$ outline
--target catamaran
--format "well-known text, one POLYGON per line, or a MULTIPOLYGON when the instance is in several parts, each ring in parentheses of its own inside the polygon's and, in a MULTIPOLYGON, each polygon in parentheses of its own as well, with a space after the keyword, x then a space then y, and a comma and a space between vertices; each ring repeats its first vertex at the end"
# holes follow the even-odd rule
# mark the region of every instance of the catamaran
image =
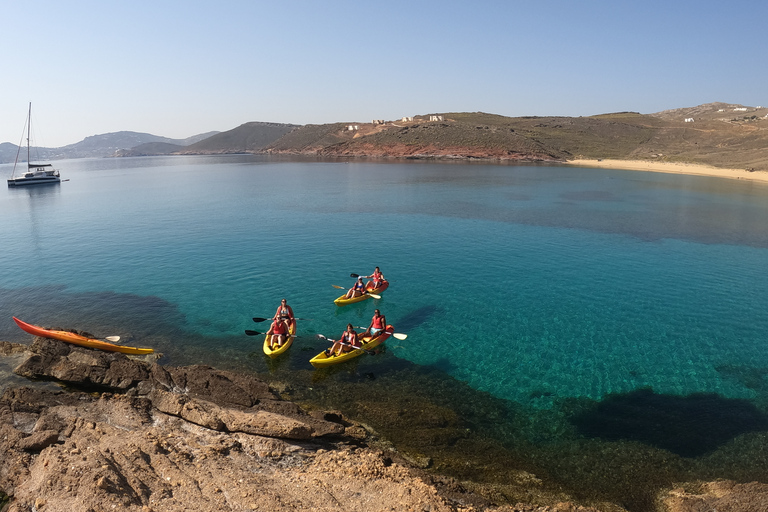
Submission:
POLYGON ((27 171, 16 177, 16 169, 18 162, 21 149, 21 145, 19 146, 11 178, 7 180, 9 186, 15 186, 39 184, 52 183, 60 183, 61 180, 59 171, 53 168, 52 164, 48 163, 42 164, 36 163, 32 163, 30 159, 30 143, 31 121, 31 104, 30 102, 27 124, 27 171))

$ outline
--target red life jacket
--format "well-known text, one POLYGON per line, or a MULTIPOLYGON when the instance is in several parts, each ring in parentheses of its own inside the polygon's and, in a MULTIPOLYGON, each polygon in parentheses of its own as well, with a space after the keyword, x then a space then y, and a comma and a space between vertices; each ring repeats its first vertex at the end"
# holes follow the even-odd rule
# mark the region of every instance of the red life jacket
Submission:
POLYGON ((273 334, 287 334, 287 329, 285 325, 282 321, 274 323, 273 322, 272 328, 273 334))

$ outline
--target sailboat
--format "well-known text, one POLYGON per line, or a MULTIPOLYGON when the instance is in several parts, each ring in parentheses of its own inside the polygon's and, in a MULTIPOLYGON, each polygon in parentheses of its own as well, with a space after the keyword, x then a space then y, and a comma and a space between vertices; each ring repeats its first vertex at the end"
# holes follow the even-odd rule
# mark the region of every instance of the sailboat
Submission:
POLYGON ((52 164, 48 163, 42 164, 38 164, 30 162, 30 143, 31 121, 31 104, 30 102, 27 124, 27 171, 16 177, 16 169, 18 162, 21 149, 21 145, 19 146, 11 178, 7 180, 9 186, 16 186, 51 183, 60 183, 61 180, 59 171, 53 168, 52 164))

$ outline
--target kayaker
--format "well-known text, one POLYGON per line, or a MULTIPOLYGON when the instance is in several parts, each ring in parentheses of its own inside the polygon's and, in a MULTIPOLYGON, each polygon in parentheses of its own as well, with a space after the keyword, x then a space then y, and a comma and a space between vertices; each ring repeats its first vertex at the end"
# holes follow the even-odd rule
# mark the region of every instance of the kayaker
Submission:
POLYGON ((275 318, 273 321, 267 334, 271 335, 270 342, 270 350, 274 350, 277 348, 282 347, 286 339, 289 329, 286 323, 279 318, 275 318))
POLYGON ((370 325, 362 335, 363 338, 367 337, 374 338, 384 330, 386 326, 386 319, 384 315, 381 315, 379 309, 375 309, 370 325))
POLYGON ((362 276, 359 276, 355 284, 347 293, 345 297, 347 299, 349 299, 360 296, 366 293, 365 286, 362 276))
POLYGON ((368 276, 363 276, 372 280, 366 285, 367 289, 373 290, 379 288, 386 280, 380 270, 378 266, 377 266, 372 274, 368 276))
POLYGON ((285 325, 289 333, 291 324, 294 322, 294 314, 291 307, 287 303, 285 298, 281 300, 281 304, 278 307, 274 317, 274 319, 280 319, 285 325))
POLYGON ((340 355, 355 349, 351 347, 361 347, 362 345, 359 340, 358 334, 354 329, 353 325, 350 323, 342 334, 340 339, 334 342, 334 344, 330 349, 326 351, 326 355, 331 356, 336 355, 340 355))

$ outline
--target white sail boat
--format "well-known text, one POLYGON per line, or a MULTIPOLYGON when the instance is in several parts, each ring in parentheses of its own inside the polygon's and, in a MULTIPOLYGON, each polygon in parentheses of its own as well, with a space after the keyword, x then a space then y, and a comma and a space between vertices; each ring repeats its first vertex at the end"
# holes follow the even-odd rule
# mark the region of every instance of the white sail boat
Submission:
POLYGON ((31 108, 31 104, 30 102, 27 124, 27 171, 16 177, 16 169, 18 162, 21 149, 21 145, 19 146, 11 178, 7 180, 9 186, 15 186, 39 184, 52 183, 60 183, 61 180, 59 171, 53 168, 52 164, 48 163, 44 164, 36 164, 31 162, 30 157, 31 108))

